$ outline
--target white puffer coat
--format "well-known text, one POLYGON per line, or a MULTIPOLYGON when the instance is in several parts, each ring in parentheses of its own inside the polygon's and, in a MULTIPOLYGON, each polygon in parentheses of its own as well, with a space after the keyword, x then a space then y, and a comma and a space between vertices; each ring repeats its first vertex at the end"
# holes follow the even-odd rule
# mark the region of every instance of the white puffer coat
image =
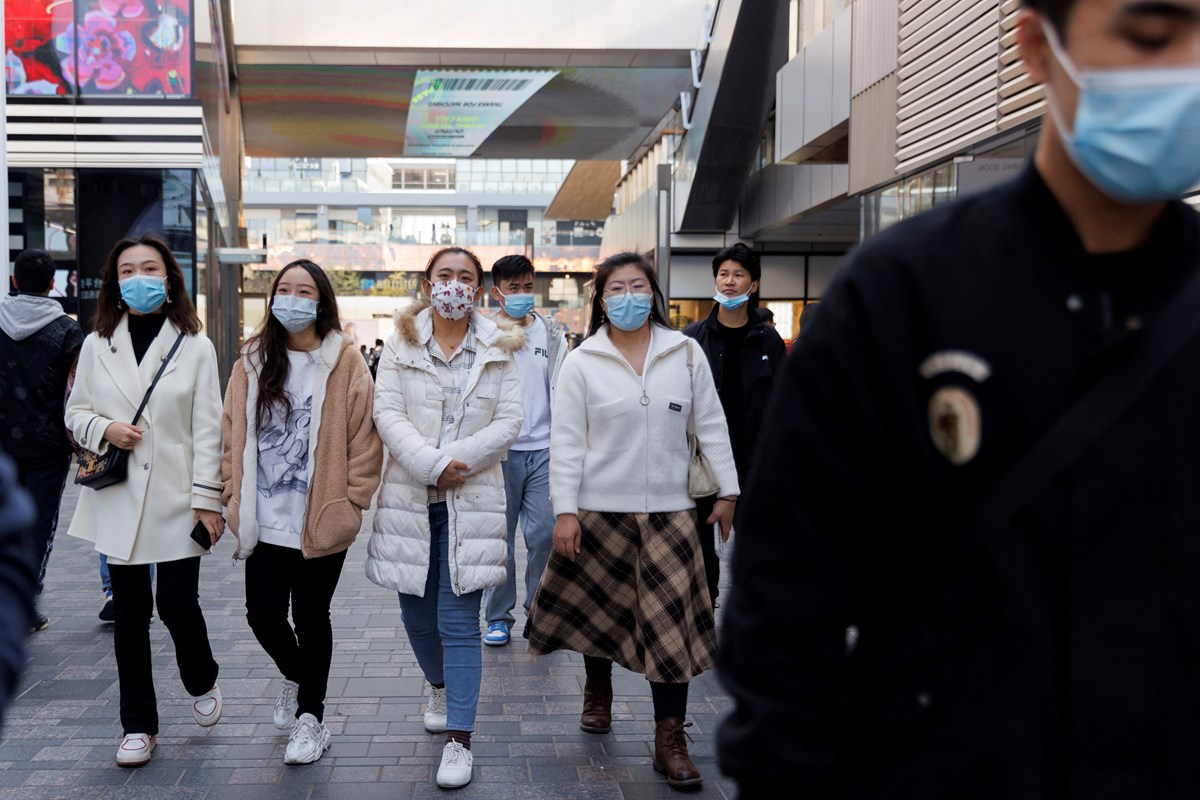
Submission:
POLYGON ((430 562, 431 534, 428 513, 428 490, 453 459, 471 465, 464 487, 446 492, 449 527, 449 572, 455 596, 502 584, 506 578, 506 506, 504 481, 500 460, 518 436, 523 418, 518 374, 512 355, 524 345, 524 333, 517 328, 501 328, 479 312, 472 312, 477 350, 452 441, 437 448, 442 425, 443 388, 425 348, 432 331, 431 309, 417 305, 396 315, 396 332, 389 339, 378 363, 373 416, 388 455, 368 552, 366 575, 374 583, 409 595, 423 596, 430 562))

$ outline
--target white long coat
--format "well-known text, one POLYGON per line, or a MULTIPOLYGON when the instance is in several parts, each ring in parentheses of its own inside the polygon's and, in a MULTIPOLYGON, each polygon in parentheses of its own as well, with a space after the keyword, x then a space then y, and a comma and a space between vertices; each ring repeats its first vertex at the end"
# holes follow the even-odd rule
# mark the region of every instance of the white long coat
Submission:
MULTIPOLYGON (((204 335, 191 335, 184 338, 155 389, 139 423, 144 438, 130 452, 128 480, 97 491, 83 487, 68 534, 89 541, 114 564, 140 564, 173 561, 205 553, 189 536, 193 523, 193 508, 220 512, 221 405, 215 348, 204 335)), ((110 445, 102 436, 112 421, 131 422, 144 393, 180 333, 168 319, 139 364, 135 358, 126 315, 109 338, 92 333, 84 341, 66 413, 66 423, 80 445, 100 453, 110 445)))
POLYGON ((519 378, 512 354, 524 346, 524 333, 517 329, 502 329, 478 312, 473 312, 477 350, 474 365, 467 379, 463 407, 451 440, 437 447, 443 423, 443 388, 424 346, 432 333, 431 309, 414 307, 397 315, 397 332, 390 337, 379 360, 373 417, 388 454, 366 564, 366 575, 374 583, 409 595, 423 596, 430 562, 431 532, 428 515, 428 489, 454 458, 472 466, 463 487, 446 492, 449 523, 449 569, 453 594, 460 595, 502 584, 506 578, 507 534, 505 485, 500 460, 518 436, 523 418, 519 378))

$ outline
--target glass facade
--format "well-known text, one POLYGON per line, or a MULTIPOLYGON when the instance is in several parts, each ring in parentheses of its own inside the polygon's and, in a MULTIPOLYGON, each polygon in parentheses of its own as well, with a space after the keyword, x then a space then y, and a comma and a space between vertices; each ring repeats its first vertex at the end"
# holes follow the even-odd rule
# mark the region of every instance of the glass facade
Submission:
POLYGON ((862 200, 862 238, 867 238, 902 220, 948 202, 960 196, 985 189, 1016 174, 1035 151, 1039 129, 1033 128, 1001 140, 982 145, 967 153, 864 196, 862 200))
POLYGON ((562 159, 506 159, 266 158, 252 157, 246 159, 244 192, 453 192, 479 194, 555 194, 576 162, 562 159))
POLYGON ((100 288, 101 268, 114 243, 123 238, 135 238, 150 233, 166 240, 183 270, 186 290, 196 297, 195 172, 191 170, 134 170, 9 168, 9 266, 23 249, 34 248, 49 250, 59 268, 54 295, 59 297, 69 313, 77 314, 87 330, 100 288))
POLYGON ((945 163, 863 197, 863 215, 862 234, 864 238, 874 235, 899 221, 953 200, 957 193, 956 172, 954 163, 945 163))

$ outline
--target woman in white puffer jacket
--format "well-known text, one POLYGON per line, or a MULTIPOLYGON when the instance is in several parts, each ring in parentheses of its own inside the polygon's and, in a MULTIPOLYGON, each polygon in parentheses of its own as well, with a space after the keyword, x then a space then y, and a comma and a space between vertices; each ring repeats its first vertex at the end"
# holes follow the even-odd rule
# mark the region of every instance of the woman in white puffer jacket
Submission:
POLYGON ((378 362, 373 417, 388 454, 365 571, 371 581, 399 593, 403 623, 422 671, 432 687, 425 714, 426 730, 448 734, 437 778, 439 787, 463 786, 471 780, 470 742, 482 675, 480 608, 483 589, 504 583, 507 559, 505 489, 500 460, 518 436, 523 418, 518 373, 511 355, 522 347, 525 335, 518 329, 503 329, 473 309, 475 296, 484 278, 481 264, 470 251, 453 247, 440 250, 428 263, 424 288, 434 307, 417 306, 397 315, 396 328, 378 362))

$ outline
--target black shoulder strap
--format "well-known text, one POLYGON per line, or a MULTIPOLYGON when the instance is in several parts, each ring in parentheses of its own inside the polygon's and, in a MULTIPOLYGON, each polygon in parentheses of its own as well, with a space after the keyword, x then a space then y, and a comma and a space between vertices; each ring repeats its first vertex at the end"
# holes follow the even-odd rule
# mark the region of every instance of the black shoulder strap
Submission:
POLYGON ((132 424, 136 426, 146 406, 151 395, 168 364, 180 345, 186 334, 187 333, 181 332, 175 341, 166 357, 162 362, 151 384, 146 391, 139 407, 133 419, 132 424))
POLYGON ((996 529, 1018 512, 1104 433, 1142 393, 1156 377, 1200 331, 1200 275, 1198 271, 1143 334, 1133 348, 1093 383, 1041 438, 984 496, 969 519, 966 530, 979 536, 996 529))

